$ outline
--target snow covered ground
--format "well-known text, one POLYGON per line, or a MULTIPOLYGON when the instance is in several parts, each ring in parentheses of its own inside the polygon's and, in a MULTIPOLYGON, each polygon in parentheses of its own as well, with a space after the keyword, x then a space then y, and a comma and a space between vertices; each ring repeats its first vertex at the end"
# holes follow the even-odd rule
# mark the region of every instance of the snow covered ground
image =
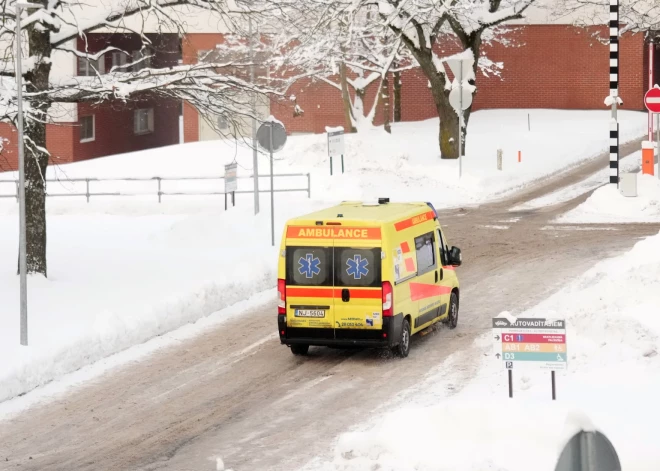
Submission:
POLYGON ((611 440, 626 471, 655 471, 660 461, 660 451, 656 442, 657 425, 660 421, 660 408, 654 406, 660 393, 660 322, 657 315, 660 304, 660 234, 638 242, 630 253, 601 262, 560 292, 518 317, 565 317, 567 321, 569 364, 568 372, 557 373, 557 401, 551 401, 550 376, 548 372, 514 372, 514 399, 508 399, 507 373, 493 355, 490 331, 478 339, 469 353, 471 359, 482 358, 478 372, 464 388, 456 392, 454 379, 467 357, 451 356, 430 375, 425 383, 382 406, 383 414, 340 437, 330 458, 313 460, 304 470, 345 471, 376 469, 383 471, 530 471, 553 471, 562 448, 571 436, 581 429, 598 429, 611 440))
POLYGON ((557 218, 555 222, 562 223, 616 223, 639 222, 645 223, 654 222, 660 222, 660 180, 658 176, 656 164, 655 176, 637 174, 637 197, 624 197, 614 185, 606 185, 598 189, 583 203, 571 211, 557 218))
MULTIPOLYGON (((530 210, 551 206, 569 201, 579 196, 604 186, 608 185, 610 168, 603 168, 589 177, 577 183, 558 190, 554 192, 516 206, 510 209, 511 212, 530 210)), ((641 150, 619 160, 619 167, 621 172, 634 172, 639 171, 641 164, 641 150)))
MULTIPOLYGON (((126 192, 141 196, 93 196, 89 204, 84 197, 51 198, 48 202, 49 279, 29 279, 29 348, 19 346, 18 279, 15 274, 17 230, 0 231, 0 357, 13 360, 0 362, 0 401, 9 399, 103 358, 204 317, 275 285, 276 251, 271 244, 268 194, 262 194, 260 216, 253 217, 252 194, 237 194, 237 206, 225 212, 222 196, 165 196, 162 204, 157 203, 156 182, 120 182, 92 183, 91 192, 126 192)), ((431 200, 438 208, 477 204, 606 151, 609 112, 530 110, 532 131, 527 131, 527 110, 493 110, 473 114, 462 180, 458 181, 458 163, 438 160, 437 120, 397 124, 391 137, 380 130, 346 137, 346 174, 341 176, 339 163, 335 161, 335 176, 331 178, 324 135, 291 137, 285 150, 276 155, 275 174, 311 173, 312 199, 304 193, 278 193, 276 197, 276 245, 286 218, 345 199, 372 199, 384 195, 396 200, 431 200), (495 169, 498 148, 504 150, 504 171, 495 169), (522 163, 517 163, 517 151, 522 150, 522 163)), ((200 142, 50 168, 48 175, 64 181, 48 186, 51 193, 84 193, 84 183, 71 183, 66 178, 221 176, 224 165, 237 159, 240 178, 251 174, 252 151, 223 142, 200 142)), ((621 112, 622 142, 645 133, 646 113, 621 112)), ((163 182, 163 191, 217 191, 223 188, 221 180, 202 182, 163 182)), ((12 198, 0 199, 0 227, 17 227, 17 204, 12 198)), ((276 178, 275 188, 307 188, 306 176, 276 178)), ((13 183, 0 184, 0 195, 15 192, 13 183)), ((251 190, 252 181, 242 178, 238 190, 251 190)), ((268 160, 260 156, 260 174, 268 173, 268 160)), ((268 178, 260 178, 261 189, 268 189, 268 178)), ((10 174, 0 174, 0 180, 14 177, 10 174)))
MULTIPOLYGON (((374 199, 383 195, 383 189, 392 199, 433 200, 440 208, 478 204, 580 163, 605 151, 610 116, 607 111, 519 110, 486 110, 473 113, 468 129, 469 136, 463 167, 463 177, 458 180, 459 166, 458 161, 440 161, 437 141, 438 123, 436 119, 412 123, 396 123, 390 136, 378 128, 346 137, 345 175, 341 175, 340 162, 334 158, 335 178, 330 178, 325 134, 290 137, 284 150, 276 155, 275 172, 282 174, 311 172, 313 199, 331 201, 339 199, 374 199), (497 171, 497 149, 503 150, 503 171, 497 171), (529 113, 532 131, 527 131, 529 113), (518 150, 523 160, 518 163, 518 150)), ((71 183, 66 178, 85 178, 219 176, 224 174, 224 165, 236 158, 239 165, 239 176, 250 176, 252 164, 252 150, 226 142, 203 142, 129 154, 49 168, 49 176, 63 180, 61 184, 50 184, 50 193, 85 193, 85 182, 71 183)), ((92 191, 142 193, 141 201, 156 201, 157 181, 147 182, 127 182, 91 183, 92 191)), ((621 143, 640 137, 646 132, 647 114, 623 110, 620 114, 621 143)), ((163 191, 191 190, 207 191, 223 189, 222 181, 205 182, 163 182, 163 191)), ((306 187, 306 180, 298 178, 276 178, 275 188, 306 187)), ((0 183, 0 194, 15 194, 14 183, 0 183)), ((268 174, 268 159, 263 154, 260 159, 260 174, 268 174)), ((240 180, 239 190, 251 190, 251 180, 240 180)), ((252 196, 238 195, 239 205, 250 204, 252 196)), ((269 178, 260 178, 261 189, 269 188, 269 178)), ((117 197, 93 197, 91 199, 116 201, 117 197)), ((165 197, 167 201, 181 201, 182 197, 165 197)), ((12 174, 0 174, 0 179, 11 178, 12 174)), ((66 199, 85 201, 83 196, 66 199)), ((190 205, 185 204, 183 211, 190 211, 190 205)), ((200 198, 186 197, 186 202, 200 198)))

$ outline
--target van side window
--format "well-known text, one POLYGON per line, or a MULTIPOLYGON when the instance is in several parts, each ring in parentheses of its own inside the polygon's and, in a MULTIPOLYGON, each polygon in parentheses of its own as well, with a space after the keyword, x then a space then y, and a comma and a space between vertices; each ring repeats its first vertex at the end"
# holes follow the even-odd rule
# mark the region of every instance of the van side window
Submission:
POLYGON ((415 242, 417 263, 417 270, 419 276, 431 270, 435 269, 436 265, 434 232, 430 232, 419 237, 415 238, 415 242))
POLYGON ((447 266, 448 264, 448 255, 446 251, 446 245, 444 239, 440 230, 439 229, 437 230, 439 245, 439 250, 441 258, 441 262, 442 266, 447 266))

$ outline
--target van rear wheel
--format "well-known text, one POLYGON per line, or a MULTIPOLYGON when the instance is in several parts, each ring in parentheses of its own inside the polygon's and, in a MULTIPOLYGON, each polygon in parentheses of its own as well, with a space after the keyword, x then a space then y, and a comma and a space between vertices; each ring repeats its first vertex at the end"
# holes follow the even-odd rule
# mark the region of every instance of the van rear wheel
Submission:
POLYGON ((291 350, 291 352, 295 355, 305 355, 308 353, 309 349, 309 345, 301 344, 294 344, 290 346, 291 350))
POLYGON ((402 358, 404 358, 408 356, 410 350, 410 346, 411 332, 409 320, 404 318, 401 332, 401 336, 399 340, 399 343, 393 350, 396 355, 402 358))

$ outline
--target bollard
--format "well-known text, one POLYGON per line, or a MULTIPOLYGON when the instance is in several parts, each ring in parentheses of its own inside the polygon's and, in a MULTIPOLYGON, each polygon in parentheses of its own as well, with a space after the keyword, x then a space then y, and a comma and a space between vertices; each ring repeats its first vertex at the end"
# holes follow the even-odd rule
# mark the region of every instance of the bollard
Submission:
POLYGON ((518 161, 520 164, 521 160, 521 151, 518 151, 518 161))
POLYGON ((497 169, 501 171, 502 169, 502 156, 503 152, 502 149, 498 149, 497 152, 497 169))
POLYGON ((654 150, 655 146, 652 141, 642 141, 642 173, 645 174, 654 175, 654 150))

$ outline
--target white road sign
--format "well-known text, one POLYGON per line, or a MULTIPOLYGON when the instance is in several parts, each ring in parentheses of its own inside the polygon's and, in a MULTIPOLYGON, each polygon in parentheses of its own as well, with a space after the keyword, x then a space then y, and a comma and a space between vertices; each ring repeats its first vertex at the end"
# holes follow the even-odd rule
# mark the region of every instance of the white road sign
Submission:
POLYGON ((468 109, 471 105, 473 100, 473 96, 471 91, 466 87, 460 88, 454 88, 450 91, 449 96, 449 101, 452 106, 455 110, 458 110, 462 104, 462 110, 468 109), (463 99, 461 104, 460 98, 462 92, 463 99))
POLYGON ((341 130, 328 131, 328 153, 329 157, 338 157, 344 154, 344 132, 345 131, 341 130))
POLYGON ((225 176, 224 180, 225 182, 225 193, 231 193, 237 191, 237 163, 233 163, 231 164, 225 165, 225 176))
POLYGON ((492 319, 492 334, 495 358, 507 369, 520 369, 563 370, 567 368, 566 324, 564 320, 555 320, 539 318, 518 318, 513 324, 506 318, 498 317, 492 319))

